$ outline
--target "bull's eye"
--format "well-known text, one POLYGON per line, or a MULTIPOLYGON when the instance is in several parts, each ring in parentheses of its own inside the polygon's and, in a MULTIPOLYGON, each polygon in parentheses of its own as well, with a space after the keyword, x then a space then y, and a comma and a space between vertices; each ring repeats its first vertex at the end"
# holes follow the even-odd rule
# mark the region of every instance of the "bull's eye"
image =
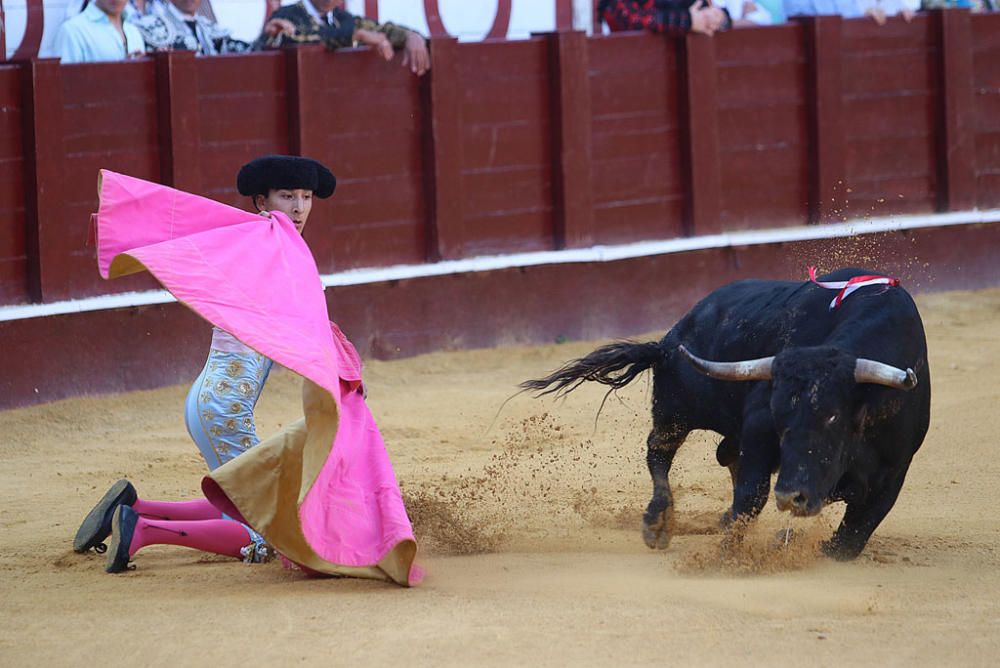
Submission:
POLYGON ((830 426, 836 423, 839 419, 839 413, 834 413, 826 418, 826 425, 830 426))

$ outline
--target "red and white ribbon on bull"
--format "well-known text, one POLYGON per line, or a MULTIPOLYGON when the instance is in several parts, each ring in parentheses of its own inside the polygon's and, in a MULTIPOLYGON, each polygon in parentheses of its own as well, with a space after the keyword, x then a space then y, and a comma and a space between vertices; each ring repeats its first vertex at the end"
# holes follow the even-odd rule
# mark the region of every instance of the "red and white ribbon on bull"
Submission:
POLYGON ((836 308, 853 292, 862 287, 873 285, 885 285, 891 287, 896 287, 900 285, 900 280, 894 277, 875 275, 863 275, 854 277, 846 281, 824 282, 818 281, 816 277, 817 270, 815 266, 810 266, 808 269, 810 281, 824 288, 838 290, 838 293, 829 305, 831 310, 836 308))

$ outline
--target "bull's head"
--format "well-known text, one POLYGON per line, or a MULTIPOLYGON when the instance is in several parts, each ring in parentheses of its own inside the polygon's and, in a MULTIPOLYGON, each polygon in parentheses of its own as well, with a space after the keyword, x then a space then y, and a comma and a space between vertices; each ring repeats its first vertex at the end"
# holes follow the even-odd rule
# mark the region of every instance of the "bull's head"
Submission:
POLYGON ((679 350, 698 371, 713 378, 736 381, 768 380, 772 382, 770 410, 780 442, 780 467, 774 493, 779 510, 788 510, 797 515, 815 515, 820 511, 842 474, 847 446, 862 428, 865 417, 864 407, 856 406, 855 384, 872 383, 907 391, 916 386, 917 378, 912 369, 903 370, 890 365, 854 356, 831 347, 800 348, 785 350, 776 356, 739 362, 717 362, 700 359, 680 345, 679 350))

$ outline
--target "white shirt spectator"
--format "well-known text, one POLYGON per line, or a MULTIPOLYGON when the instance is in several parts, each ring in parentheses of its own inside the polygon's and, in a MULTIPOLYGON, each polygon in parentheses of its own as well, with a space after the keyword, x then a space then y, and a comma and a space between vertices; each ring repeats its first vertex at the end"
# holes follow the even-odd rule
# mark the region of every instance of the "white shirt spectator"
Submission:
MULTIPOLYGON (((80 14, 84 9, 83 4, 83 0, 72 0, 66 4, 64 22, 80 14)), ((129 0, 124 9, 122 15, 123 20, 129 20, 149 12, 140 12, 135 5, 133 0, 129 0)), ((87 6, 93 4, 93 0, 87 0, 87 6)))
POLYGON ((132 56, 145 54, 145 43, 138 29, 122 17, 122 26, 125 38, 124 44, 122 37, 109 18, 92 0, 84 11, 66 22, 61 26, 56 38, 55 53, 63 63, 78 63, 112 61, 120 61, 132 56))
POLYGON ((873 11, 881 10, 885 17, 894 16, 905 12, 916 13, 920 8, 921 4, 921 0, 859 0, 859 5, 862 11, 867 14, 873 11))
POLYGON ((723 0, 716 3, 728 11, 732 21, 746 21, 754 24, 763 25, 769 25, 775 22, 773 18, 766 8, 759 4, 750 2, 746 0, 723 0), (752 8, 747 6, 752 4, 752 8), (752 11, 745 11, 748 9, 752 11))

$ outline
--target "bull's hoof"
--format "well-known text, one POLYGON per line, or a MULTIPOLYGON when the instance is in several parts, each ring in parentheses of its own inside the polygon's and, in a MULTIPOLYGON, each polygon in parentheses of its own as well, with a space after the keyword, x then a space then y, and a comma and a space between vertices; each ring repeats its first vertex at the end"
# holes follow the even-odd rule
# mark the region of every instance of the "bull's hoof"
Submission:
POLYGON ((731 508, 723 513, 720 517, 719 522, 719 527, 724 530, 729 528, 733 524, 734 518, 731 508))
POLYGON ((672 508, 669 508, 656 515, 654 520, 650 522, 644 519, 642 533, 645 544, 651 549, 657 549, 662 550, 668 548, 673 532, 673 515, 672 508))
POLYGON ((863 549, 864 545, 857 546, 841 543, 834 538, 821 544, 821 551, 828 557, 842 562, 851 561, 857 558, 863 549))

